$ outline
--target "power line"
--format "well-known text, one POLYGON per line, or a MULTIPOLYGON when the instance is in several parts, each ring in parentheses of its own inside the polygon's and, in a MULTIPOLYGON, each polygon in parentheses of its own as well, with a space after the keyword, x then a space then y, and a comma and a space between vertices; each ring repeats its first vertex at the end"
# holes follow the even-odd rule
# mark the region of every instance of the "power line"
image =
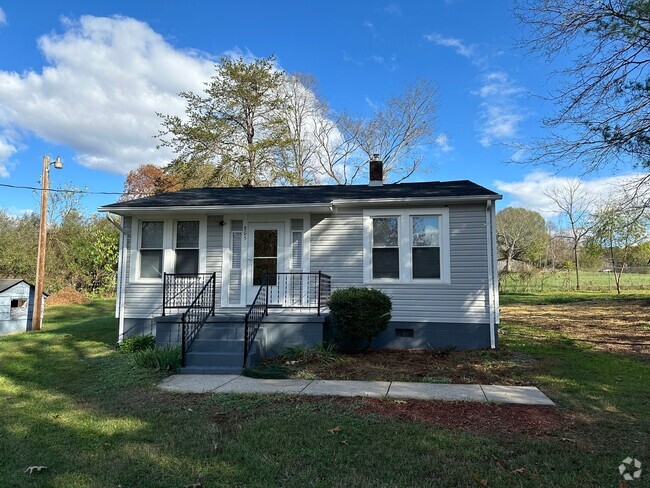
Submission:
MULTIPOLYGON (((110 192, 96 191, 73 189, 55 189, 51 188, 47 191, 53 192, 76 193, 88 194, 99 195, 140 195, 136 193, 120 192, 110 192)), ((26 186, 15 185, 7 184, 0 184, 0 187, 5 187, 15 189, 25 189, 37 191, 43 191, 43 189, 38 187, 26 186)))

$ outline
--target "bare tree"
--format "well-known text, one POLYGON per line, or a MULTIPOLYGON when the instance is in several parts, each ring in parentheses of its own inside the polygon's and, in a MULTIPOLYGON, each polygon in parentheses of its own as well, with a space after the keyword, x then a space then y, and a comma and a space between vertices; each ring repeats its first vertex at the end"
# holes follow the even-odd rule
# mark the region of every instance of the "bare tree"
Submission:
POLYGON ((317 144, 317 149, 314 154, 319 170, 324 176, 333 180, 340 185, 352 184, 364 166, 366 160, 365 155, 360 149, 358 143, 358 137, 359 125, 346 114, 339 115, 332 113, 317 119, 313 135, 317 144))
POLYGON ((429 80, 423 79, 406 86, 404 92, 389 99, 384 106, 376 109, 370 118, 357 121, 357 142, 369 161, 373 154, 380 154, 383 160, 384 179, 399 182, 409 177, 421 167, 425 154, 423 148, 432 143, 434 134, 437 92, 435 85, 429 80))
POLYGON ((499 212, 496 216, 497 236, 497 245, 499 256, 506 260, 504 272, 509 272, 512 260, 516 259, 533 261, 545 252, 549 237, 545 221, 541 214, 524 208, 508 207, 499 212))
POLYGON ((320 101, 316 93, 317 87, 317 79, 310 74, 296 73, 286 77, 281 90, 287 102, 282 111, 280 118, 286 127, 286 131, 289 136, 289 142, 281 147, 285 169, 281 177, 291 184, 300 186, 308 183, 313 179, 315 168, 315 156, 320 144, 314 136, 317 124, 322 123, 319 119, 327 117, 325 104, 320 101))
POLYGON ((641 243, 647 238, 649 221, 646 208, 642 208, 637 205, 625 205, 629 202, 629 198, 626 194, 619 198, 610 200, 607 204, 600 207, 596 213, 597 217, 595 231, 596 238, 608 252, 614 275, 618 294, 621 294, 621 280, 623 272, 632 254, 633 247, 641 243))
POLYGON ((579 269, 579 255, 580 245, 584 238, 588 236, 595 224, 592 218, 591 211, 598 198, 585 191, 581 181, 578 179, 570 179, 545 191, 544 194, 553 201, 555 208, 552 210, 559 211, 560 216, 568 220, 570 235, 561 235, 570 241, 572 249, 575 268, 576 290, 580 290, 579 269))
POLYGON ((629 162, 650 168, 650 87, 648 70, 650 66, 650 11, 647 0, 607 0, 603 1, 583 0, 519 0, 514 11, 520 22, 530 29, 522 45, 534 53, 540 53, 550 61, 560 54, 568 54, 574 58, 565 67, 553 74, 560 80, 559 88, 547 97, 558 105, 556 114, 543 122, 553 133, 532 148, 532 162, 549 162, 562 167, 578 164, 587 172, 594 171, 606 166, 629 162))

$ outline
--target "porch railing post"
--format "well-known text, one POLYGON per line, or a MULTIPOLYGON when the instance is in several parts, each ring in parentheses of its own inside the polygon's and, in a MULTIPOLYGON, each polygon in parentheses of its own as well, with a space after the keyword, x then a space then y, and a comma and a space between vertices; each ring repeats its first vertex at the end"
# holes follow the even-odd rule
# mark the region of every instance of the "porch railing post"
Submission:
POLYGON ((320 316, 321 314, 321 285, 322 271, 319 270, 318 274, 318 278, 317 293, 318 294, 317 301, 317 315, 320 316))
POLYGON ((215 316, 216 300, 216 272, 213 272, 212 277, 212 316, 215 316))
POLYGON ((248 356, 248 350, 249 324, 249 320, 248 313, 245 318, 245 322, 244 337, 245 341, 244 346, 244 355, 243 366, 245 369, 246 365, 248 356))
POLYGON ((186 354, 186 336, 185 332, 186 326, 186 315, 184 312, 181 317, 181 333, 182 351, 182 355, 181 366, 185 368, 186 354))
POLYGON ((166 279, 167 273, 163 272, 163 301, 162 312, 162 316, 165 316, 166 298, 166 293, 167 277, 166 279))
POLYGON ((265 316, 268 316, 269 293, 269 274, 267 273, 264 280, 265 292, 266 297, 265 298, 265 311, 264 309, 265 316))

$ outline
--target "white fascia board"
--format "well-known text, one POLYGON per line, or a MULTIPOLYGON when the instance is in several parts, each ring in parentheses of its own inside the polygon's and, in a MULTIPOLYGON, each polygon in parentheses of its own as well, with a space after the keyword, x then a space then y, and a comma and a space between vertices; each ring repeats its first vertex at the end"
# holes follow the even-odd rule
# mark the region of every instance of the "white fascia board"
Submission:
POLYGON ((182 213, 186 214, 205 213, 230 214, 234 213, 238 214, 247 213, 257 214, 262 213, 274 213, 297 212, 304 213, 306 209, 311 213, 333 213, 332 204, 322 204, 285 204, 261 205, 188 206, 145 207, 100 207, 97 211, 114 213, 120 215, 135 215, 143 213, 171 214, 182 213))
POLYGON ((339 207, 354 206, 365 206, 363 207, 394 205, 400 205, 406 208, 413 206, 414 204, 421 205, 425 205, 432 204, 439 205, 457 203, 482 203, 489 199, 491 201, 503 199, 502 195, 487 195, 483 196, 468 196, 446 197, 423 197, 419 198, 415 197, 387 198, 365 199, 345 199, 333 200, 332 204, 339 207))

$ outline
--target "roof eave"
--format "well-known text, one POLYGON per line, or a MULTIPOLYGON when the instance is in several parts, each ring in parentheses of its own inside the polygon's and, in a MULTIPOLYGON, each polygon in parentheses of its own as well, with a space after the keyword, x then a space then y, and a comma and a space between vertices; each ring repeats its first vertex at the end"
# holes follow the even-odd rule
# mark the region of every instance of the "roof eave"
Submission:
POLYGON ((262 205, 190 205, 138 207, 99 207, 98 212, 107 212, 125 216, 143 213, 188 213, 205 212, 225 214, 255 213, 301 212, 307 210, 312 212, 329 213, 333 212, 332 205, 328 203, 318 203, 316 204, 304 203, 302 204, 284 204, 262 205))
POLYGON ((333 200, 332 204, 339 207, 352 206, 369 206, 392 205, 417 204, 434 204, 438 205, 456 203, 471 203, 484 202, 488 200, 499 200, 503 198, 501 194, 493 194, 489 195, 472 195, 458 196, 436 197, 410 197, 388 198, 352 199, 343 199, 333 200))

